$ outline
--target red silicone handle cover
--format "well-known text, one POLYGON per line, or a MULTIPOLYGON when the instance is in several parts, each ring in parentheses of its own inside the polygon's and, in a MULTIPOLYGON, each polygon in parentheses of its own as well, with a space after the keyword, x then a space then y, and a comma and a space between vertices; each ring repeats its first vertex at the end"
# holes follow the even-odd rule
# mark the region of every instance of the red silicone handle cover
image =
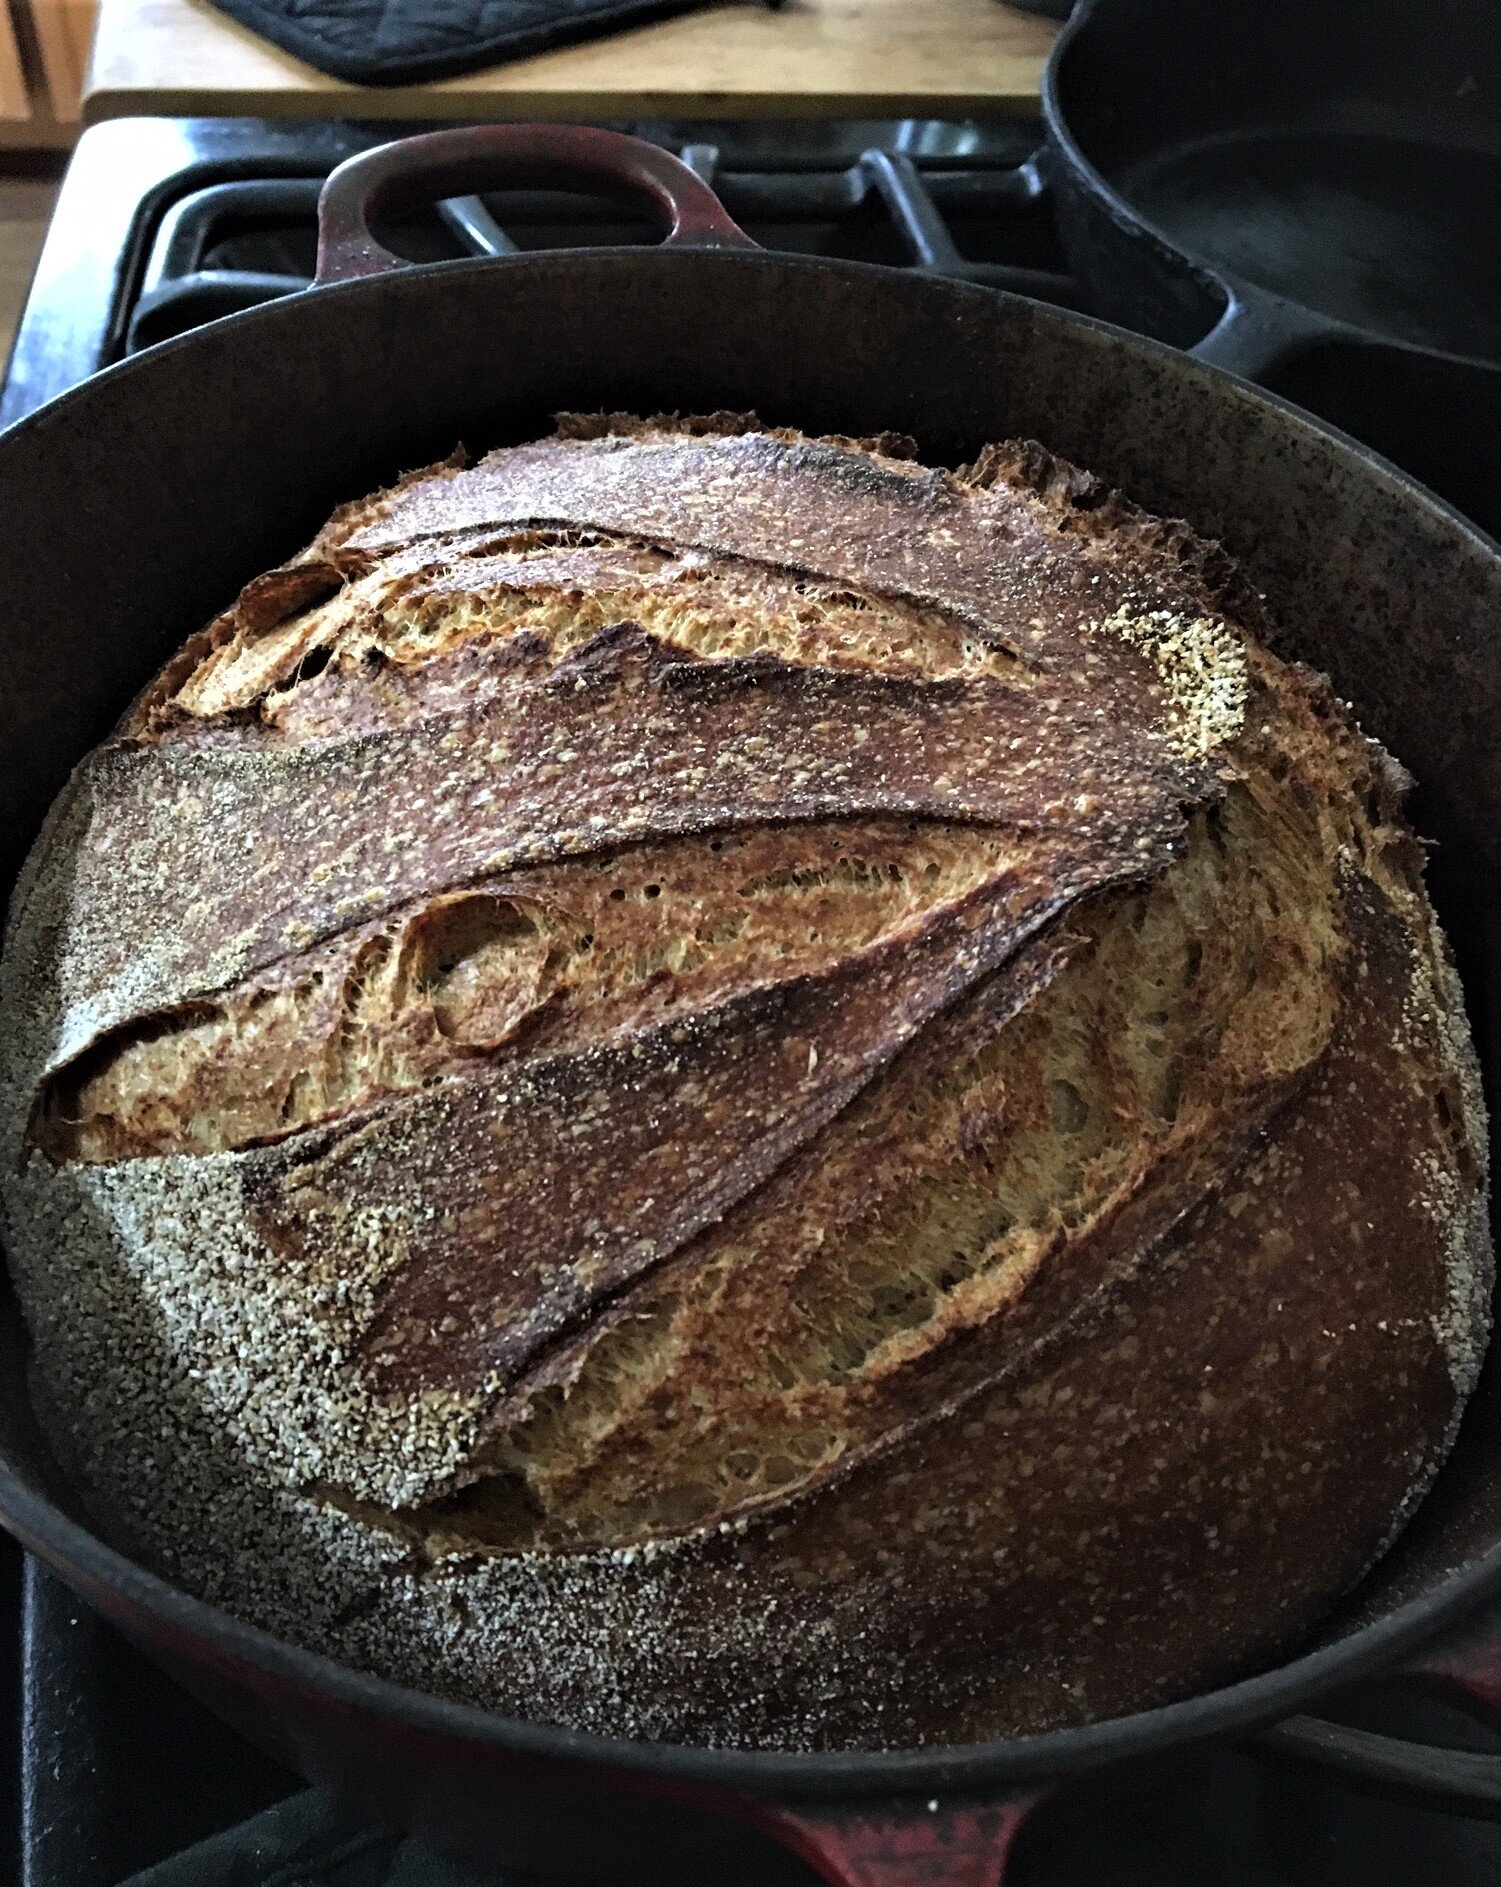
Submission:
POLYGON ((1404 1661, 1402 1674, 1438 1689, 1453 1701, 1486 1720, 1501 1724, 1501 1606, 1491 1606, 1467 1620, 1461 1628, 1448 1630, 1439 1642, 1404 1661))
POLYGON ((927 1803, 900 1810, 882 1807, 868 1812, 770 1807, 756 1818, 762 1827, 806 1860, 833 1887, 1001 1887, 1014 1841, 1040 1797, 1031 1795, 991 1804, 927 1803))

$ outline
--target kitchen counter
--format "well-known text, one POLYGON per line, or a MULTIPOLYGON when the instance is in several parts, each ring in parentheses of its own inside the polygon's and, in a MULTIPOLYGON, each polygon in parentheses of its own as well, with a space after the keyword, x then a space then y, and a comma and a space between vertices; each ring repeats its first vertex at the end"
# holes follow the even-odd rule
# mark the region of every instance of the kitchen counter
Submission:
POLYGON ((1033 112, 1054 25, 993 0, 791 0, 779 11, 745 3, 719 6, 441 82, 404 87, 361 88, 329 78, 262 40, 201 0, 100 0, 92 58, 82 100, 86 122, 128 115, 405 118, 816 117, 960 117, 1033 112))

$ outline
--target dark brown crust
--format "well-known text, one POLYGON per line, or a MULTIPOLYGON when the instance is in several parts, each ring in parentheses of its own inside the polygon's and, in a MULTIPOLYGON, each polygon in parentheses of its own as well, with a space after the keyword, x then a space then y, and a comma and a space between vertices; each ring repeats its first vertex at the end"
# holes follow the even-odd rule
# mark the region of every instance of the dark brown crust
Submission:
POLYGON ((1074 1310, 1023 1363, 851 1479, 827 1504, 791 1513, 762 1549, 810 1590, 890 1536, 894 1487, 921 1488, 923 1521, 898 1578, 871 1608, 890 1617, 900 1596, 911 1646, 946 1666, 945 1693, 962 1692, 958 1736, 1106 1715, 1225 1678, 1310 1629, 1331 1595, 1358 1579, 1425 1467, 1452 1405, 1452 1382, 1413 1301, 1445 1295, 1444 1260, 1425 1206, 1392 1179, 1431 1132, 1431 1116, 1391 1044, 1406 985, 1405 936, 1394 910, 1363 892, 1352 910, 1358 940, 1342 1028, 1301 1095, 1256 1134, 1244 1161, 1227 1160, 1215 1188, 1169 1239, 1143 1246, 1131 1238, 1095 1256, 1109 1287, 1080 1294, 1074 1310), (995 1459, 1038 1466, 995 1489, 995 1459), (1352 1103, 1366 1130, 1350 1133, 1352 1103))
MULTIPOLYGON (((461 477, 412 483, 346 540, 346 549, 371 554, 417 541, 531 526, 601 529, 646 541, 711 550, 812 574, 950 611, 1045 673, 1070 674, 1080 662, 1079 624, 1108 612, 1143 572, 1091 554, 1111 542, 1111 531, 1059 533, 1090 513, 1064 486, 1023 498, 1002 484, 966 483, 948 472, 851 451, 839 444, 758 432, 685 441, 678 432, 647 430, 636 437, 544 442, 492 455, 461 477)), ((1169 557, 1156 556, 1148 581, 1155 599, 1201 601, 1223 559, 1182 554, 1200 543, 1178 526, 1169 557)))
POLYGON ((218 739, 101 750, 74 783, 89 823, 75 860, 79 894, 96 914, 98 946, 70 993, 79 1009, 102 1005, 113 1027, 148 1008, 224 986, 284 956, 417 897, 503 871, 672 834, 747 824, 890 813, 941 816, 1069 835, 1085 846, 1122 834, 1148 858, 1180 807, 1206 795, 1213 776, 1176 758, 1152 724, 1097 721, 1098 703, 990 682, 958 685, 839 675, 765 661, 691 662, 624 624, 542 676, 489 677, 490 691, 442 716, 345 740, 287 749, 239 726, 218 739), (191 870, 196 885, 192 919, 163 934, 161 898, 191 870), (107 1008, 127 967, 150 961, 154 989, 121 1014, 107 1008), (392 852, 390 832, 422 834, 420 842, 392 852), (1014 747, 1028 757, 1004 770, 996 763, 1014 747), (436 821, 435 807, 464 809, 436 821))
MULTIPOLYGON (((1373 1558, 1436 1467, 1474 1372, 1485 1256, 1471 1067, 1440 972, 1414 844, 1396 825, 1400 772, 1352 733, 1323 685, 1249 652, 1228 732, 1195 743, 1150 636, 1222 624, 1238 655, 1261 610, 1220 553, 1027 444, 996 447, 958 475, 914 464, 908 441, 812 441, 724 414, 693 421, 569 418, 554 439, 426 472, 339 514, 305 556, 259 580, 155 681, 70 787, 17 916, 5 967, 14 1023, 4 1073, 26 1107, 5 1141, 27 1295, 57 1407, 87 1375, 95 1305, 63 1318, 61 1275, 102 1276, 122 1240, 170 1302, 193 1372, 220 1396, 167 1423, 223 1422, 249 1506, 278 1486, 287 1567, 205 1566, 190 1544, 206 1498, 184 1468, 164 1518, 143 1486, 125 1497, 143 1537, 189 1580, 286 1629, 294 1583, 314 1642, 455 1692, 569 1722, 739 1743, 848 1745, 961 1739, 1105 1715, 1215 1680, 1289 1641, 1373 1558), (1032 1267, 844 1386, 841 1448, 714 1526, 604 1519, 581 1551, 496 1549, 466 1501, 550 1397, 572 1394, 601 1341, 743 1244, 771 1277, 780 1211, 811 1199, 831 1232, 882 1203, 871 1122, 919 1120, 931 1090, 1067 980, 1085 921, 1169 874, 1235 781, 1288 795, 1287 778, 1327 791, 1330 836, 1299 837, 1323 867, 1330 1025, 1287 1067, 1203 1051, 1213 1078, 1180 1122, 1155 1124, 1103 1206, 1043 1225, 1032 1267), (931 820, 993 846, 963 883, 824 961, 755 967, 668 1013, 644 984, 592 1009, 530 995, 524 1029, 449 1052, 317 1120, 231 1142, 223 1154, 80 1160, 57 1123, 92 1065, 213 998, 235 1016, 304 975, 314 954, 351 964, 373 930, 456 892, 523 901, 592 860, 634 885, 670 847, 696 848, 683 877, 714 887, 713 833, 753 831, 782 866, 819 822, 931 820), (704 659, 627 620, 558 655, 539 633, 461 639, 410 665, 332 664, 291 712, 189 712, 177 696, 210 653, 277 629, 396 552, 457 596, 526 532, 581 534, 550 595, 660 546, 915 608, 1015 664, 944 678, 743 654, 704 659), (341 1540, 324 1601, 315 1539, 341 1540)), ((107 1477, 115 1446, 105 1408, 76 1440, 87 1473, 107 1477)), ((317 1028, 336 1028, 346 982, 318 989, 317 1028)), ((832 1407, 835 1390, 813 1383, 798 1408, 832 1407)))
MULTIPOLYGON (((1454 1382, 1418 1303, 1445 1298, 1446 1254, 1429 1206, 1407 1186, 1413 1145, 1434 1144, 1432 1104, 1393 1043, 1407 987, 1407 924, 1378 892, 1358 891, 1351 904, 1355 947, 1340 1031, 1296 1093, 1226 1153, 1215 1183, 1164 1237, 1140 1241, 1123 1226, 1092 1257, 1098 1278, 1048 1336, 807 1498, 772 1506, 746 1529, 699 1537, 682 1556, 586 1562, 555 1583, 543 1561, 473 1570, 457 1559, 422 1570, 426 1606, 503 1610, 509 1627, 466 1678, 463 1694, 503 1705, 523 1695, 553 1721, 598 1723, 597 1673, 548 1663, 558 1626, 531 1628, 528 1613, 605 1603, 616 1624, 648 1612, 654 1624, 639 1650, 615 1637, 609 1682, 615 1708, 635 1721, 692 1723, 692 1736, 736 1747, 802 1745, 826 1749, 960 1743, 1099 1720, 1234 1679, 1298 1642, 1363 1571, 1429 1481, 1453 1415, 1454 1382), (778 1619, 778 1649, 725 1628, 729 1616, 778 1619)), ((333 1639, 354 1647, 388 1643, 392 1625, 379 1598, 368 1618, 333 1639)), ((434 1668, 418 1650, 404 1668, 419 1681, 434 1668)))
MULTIPOLYGON (((1110 864, 1057 852, 1038 876, 1022 883, 1014 873, 915 934, 880 945, 829 973, 763 989, 622 1046, 527 1063, 498 1080, 490 1073, 421 1094, 378 1115, 368 1131, 339 1130, 327 1151, 298 1144, 258 1159, 250 1197, 262 1235, 279 1251, 309 1243, 336 1252, 359 1205, 412 1219, 403 1267, 386 1283, 362 1344, 382 1392, 511 1386, 548 1346, 762 1186, 967 987, 998 968, 1084 888, 1110 881, 1110 864), (429 1220, 412 1208, 441 1194, 445 1213, 429 1220), (500 1165, 487 1152, 499 1139, 507 1150, 500 1165)), ((1137 855, 1125 865, 1134 875, 1154 862, 1137 855)))

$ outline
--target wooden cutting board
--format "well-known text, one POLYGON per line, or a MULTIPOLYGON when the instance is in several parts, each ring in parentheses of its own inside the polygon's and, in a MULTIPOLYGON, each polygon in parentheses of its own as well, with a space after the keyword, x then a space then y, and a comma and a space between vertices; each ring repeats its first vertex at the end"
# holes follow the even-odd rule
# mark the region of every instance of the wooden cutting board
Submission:
POLYGON ((360 88, 326 77, 245 30, 202 0, 100 0, 94 47, 82 103, 86 121, 142 114, 432 118, 787 117, 949 117, 1025 113, 1035 110, 1042 67, 1056 27, 995 0, 790 0, 777 12, 752 4, 723 5, 451 80, 400 88, 360 88))

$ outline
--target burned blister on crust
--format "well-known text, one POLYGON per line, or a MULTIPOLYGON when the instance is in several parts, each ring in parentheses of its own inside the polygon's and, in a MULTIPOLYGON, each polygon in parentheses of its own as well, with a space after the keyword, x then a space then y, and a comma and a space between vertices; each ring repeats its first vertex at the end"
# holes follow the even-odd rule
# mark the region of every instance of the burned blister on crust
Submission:
POLYGON ((1261 652, 1262 608, 1221 553, 1025 442, 994 447, 960 474, 920 465, 909 440, 812 440, 732 414, 679 422, 596 414, 466 468, 458 458, 340 512, 305 554, 257 581, 150 684, 61 800, 22 883, 6 955, 7 1220, 44 1397, 70 1456, 129 1536, 185 1583, 304 1641, 448 1693, 593 1729, 796 1748, 888 1745, 1043 1727, 1176 1695, 1270 1652, 1370 1562, 1434 1472, 1474 1376, 1486 1321, 1483 1144, 1473 1058, 1389 762, 1315 678, 1261 652), (1331 1463, 1365 1440, 1347 1519, 1331 1520, 1331 1463), (1329 1149, 1375 1113, 1385 1124, 1358 1160, 1329 1149), (1246 1424, 1275 1418, 1286 1432, 1245 1458, 1246 1424))

